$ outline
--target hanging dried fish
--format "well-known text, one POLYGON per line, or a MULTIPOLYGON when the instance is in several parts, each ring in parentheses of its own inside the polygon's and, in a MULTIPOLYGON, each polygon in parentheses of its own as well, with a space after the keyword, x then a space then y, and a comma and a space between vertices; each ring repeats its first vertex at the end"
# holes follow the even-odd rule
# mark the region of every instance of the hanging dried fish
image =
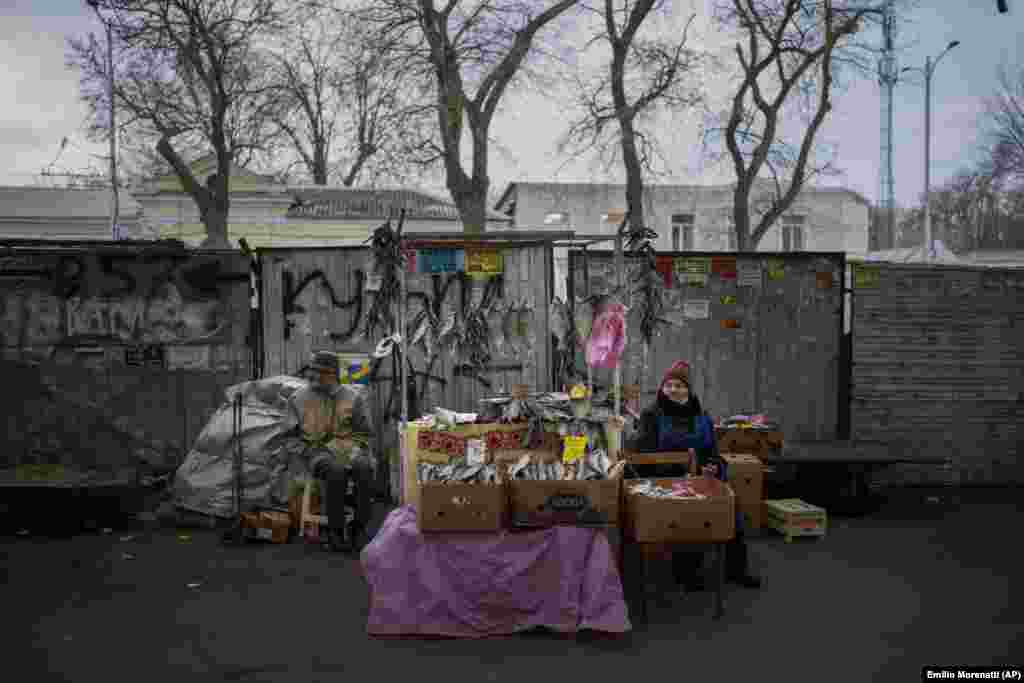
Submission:
POLYGON ((552 302, 550 306, 550 330, 555 339, 555 346, 556 350, 566 349, 568 346, 570 333, 572 326, 571 316, 568 307, 560 298, 556 297, 552 302))
POLYGON ((490 346, 500 355, 504 355, 507 349, 506 337, 503 324, 506 313, 506 309, 502 307, 501 303, 497 302, 490 306, 486 315, 487 326, 490 338, 490 346))
POLYGON ((573 320, 578 348, 583 349, 590 334, 592 327, 595 314, 595 299, 590 298, 586 299, 578 299, 575 303, 573 320))

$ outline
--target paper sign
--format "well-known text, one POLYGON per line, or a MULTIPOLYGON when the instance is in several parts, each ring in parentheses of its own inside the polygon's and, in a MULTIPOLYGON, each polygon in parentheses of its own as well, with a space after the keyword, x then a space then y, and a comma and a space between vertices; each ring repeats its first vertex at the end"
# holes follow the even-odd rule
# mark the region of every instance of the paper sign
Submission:
POLYGON ((732 295, 722 295, 719 302, 723 305, 735 305, 737 302, 736 296, 732 295))
POLYGON ((876 267, 872 267, 859 265, 854 265, 854 284, 855 288, 869 288, 878 287, 880 283, 880 269, 876 267))
POLYGON ((383 285, 383 276, 378 274, 372 274, 367 276, 365 287, 365 291, 372 292, 376 292, 381 290, 383 285))
POLYGON ((707 275, 688 273, 686 276, 686 282, 689 287, 705 287, 707 284, 707 275))
POLYGON ((587 436, 566 436, 563 441, 563 462, 569 464, 577 462, 584 456, 587 443, 587 436))
POLYGON ((749 260, 744 260, 738 264, 738 286, 744 286, 757 287, 762 284, 762 270, 760 262, 749 260))
POLYGON ((465 254, 465 265, 466 271, 471 277, 480 278, 488 278, 503 272, 503 261, 501 252, 495 249, 466 249, 465 254))
POLYGON ((713 257, 711 267, 713 273, 717 274, 723 279, 736 279, 737 275, 737 259, 730 256, 728 257, 713 257))
POLYGON ((706 275, 711 272, 711 259, 706 257, 680 257, 675 260, 675 269, 677 272, 691 274, 701 274, 706 275))
POLYGON ((483 465, 485 460, 485 448, 484 441, 479 439, 471 439, 466 441, 466 457, 468 465, 483 465))
POLYGON ((785 263, 783 259, 777 258, 768 258, 768 280, 780 280, 784 278, 785 272, 785 263))
POLYGON ((684 318, 689 319, 708 319, 710 316, 710 302, 707 300, 696 300, 692 301, 688 301, 684 303, 683 312, 684 318))

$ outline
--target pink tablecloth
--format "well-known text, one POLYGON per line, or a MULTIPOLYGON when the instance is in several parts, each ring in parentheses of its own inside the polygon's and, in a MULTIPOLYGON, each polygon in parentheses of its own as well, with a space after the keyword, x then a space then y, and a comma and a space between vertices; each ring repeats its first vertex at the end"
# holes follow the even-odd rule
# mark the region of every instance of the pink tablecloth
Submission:
POLYGON ((631 629, 619 575, 609 541, 602 530, 571 527, 558 527, 539 531, 486 534, 420 534, 415 509, 407 506, 392 511, 371 543, 362 551, 362 565, 372 592, 367 633, 374 635, 432 635, 462 637, 483 637, 513 633, 541 626, 565 632, 587 629, 621 634, 631 629))

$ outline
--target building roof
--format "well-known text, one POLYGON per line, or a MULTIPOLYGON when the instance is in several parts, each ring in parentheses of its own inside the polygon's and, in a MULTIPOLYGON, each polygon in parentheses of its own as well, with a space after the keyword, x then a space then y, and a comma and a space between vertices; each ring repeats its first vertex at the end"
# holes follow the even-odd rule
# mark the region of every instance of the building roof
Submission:
MULTIPOLYGON (((459 221, 460 217, 457 207, 451 201, 417 190, 389 189, 364 189, 322 186, 288 186, 287 191, 297 200, 287 213, 287 218, 336 219, 369 218, 376 219, 397 218, 404 207, 408 218, 459 221)), ((510 222, 510 218, 492 210, 488 210, 486 220, 505 223, 510 222)))
MULTIPOLYGON (((593 188, 597 187, 612 188, 621 188, 624 192, 626 185, 622 183, 573 183, 551 182, 528 182, 514 181, 509 183, 494 207, 496 211, 506 202, 518 186, 555 186, 565 188, 593 188)), ((872 206, 871 202, 858 192, 846 188, 834 187, 807 187, 805 191, 814 194, 842 194, 847 195, 854 200, 867 206, 872 206)), ((731 189, 733 184, 700 185, 694 184, 671 184, 647 183, 645 187, 658 188, 701 190, 718 190, 731 189)))
MULTIPOLYGON (((111 190, 106 188, 91 189, 3 186, 0 189, 0 219, 31 219, 100 220, 109 218, 111 209, 111 190)), ((119 214, 123 217, 138 217, 141 213, 141 206, 133 199, 128 191, 122 190, 119 194, 119 214)))

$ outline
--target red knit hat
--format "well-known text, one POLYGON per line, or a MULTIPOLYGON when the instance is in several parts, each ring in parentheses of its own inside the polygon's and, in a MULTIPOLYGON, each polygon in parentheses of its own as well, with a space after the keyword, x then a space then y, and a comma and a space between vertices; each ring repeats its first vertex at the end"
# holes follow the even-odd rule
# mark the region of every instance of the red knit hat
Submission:
POLYGON ((685 383, 689 388, 690 384, 690 367, 687 362, 680 360, 673 363, 669 368, 664 375, 659 391, 663 391, 665 385, 671 378, 685 383))

